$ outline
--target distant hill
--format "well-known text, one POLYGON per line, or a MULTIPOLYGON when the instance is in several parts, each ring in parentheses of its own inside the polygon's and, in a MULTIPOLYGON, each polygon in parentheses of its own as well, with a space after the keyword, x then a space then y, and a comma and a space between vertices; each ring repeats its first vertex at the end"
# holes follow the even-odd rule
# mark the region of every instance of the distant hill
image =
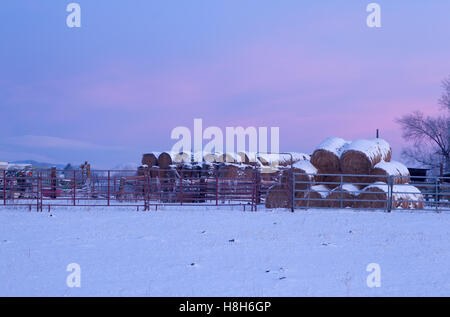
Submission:
POLYGON ((55 167, 58 169, 65 169, 63 168, 67 165, 65 164, 55 164, 43 162, 39 162, 32 160, 24 160, 20 161, 14 161, 9 163, 16 164, 30 164, 34 167, 46 168, 55 167))

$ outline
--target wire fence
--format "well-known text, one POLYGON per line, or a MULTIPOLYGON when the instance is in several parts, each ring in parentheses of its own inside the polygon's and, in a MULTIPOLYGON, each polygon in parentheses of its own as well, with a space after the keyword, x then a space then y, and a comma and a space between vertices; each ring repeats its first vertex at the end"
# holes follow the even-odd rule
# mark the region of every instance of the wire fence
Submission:
POLYGON ((165 205, 190 206, 241 206, 244 210, 255 211, 260 207, 297 209, 328 208, 377 209, 388 211, 397 209, 450 210, 450 177, 415 177, 412 183, 409 178, 380 175, 314 174, 297 173, 291 168, 269 173, 262 173, 259 168, 236 169, 232 174, 216 168, 208 169, 161 169, 157 168, 127 171, 109 170, 93 170, 88 174, 82 170, 54 170, 12 171, 4 170, 0 172, 0 206, 24 206, 41 211, 57 206, 89 206, 93 207, 126 206, 133 207, 137 210, 148 210, 165 205))

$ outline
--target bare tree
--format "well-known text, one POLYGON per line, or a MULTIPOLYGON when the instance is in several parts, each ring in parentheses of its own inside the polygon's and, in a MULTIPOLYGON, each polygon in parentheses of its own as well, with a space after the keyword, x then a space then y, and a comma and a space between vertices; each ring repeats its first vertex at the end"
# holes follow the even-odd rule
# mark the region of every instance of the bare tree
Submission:
POLYGON ((444 92, 442 96, 439 100, 439 104, 443 107, 450 111, 450 75, 447 79, 443 80, 442 85, 443 90, 444 88, 444 92))
POLYGON ((444 80, 442 84, 444 92, 439 100, 439 104, 447 110, 445 114, 440 115, 436 117, 425 116, 422 112, 418 111, 403 116, 395 121, 401 125, 403 132, 402 136, 404 139, 413 143, 411 147, 404 149, 402 153, 403 157, 409 161, 418 163, 424 166, 433 168, 438 167, 442 164, 445 164, 446 170, 450 170, 450 75, 449 78, 444 80))

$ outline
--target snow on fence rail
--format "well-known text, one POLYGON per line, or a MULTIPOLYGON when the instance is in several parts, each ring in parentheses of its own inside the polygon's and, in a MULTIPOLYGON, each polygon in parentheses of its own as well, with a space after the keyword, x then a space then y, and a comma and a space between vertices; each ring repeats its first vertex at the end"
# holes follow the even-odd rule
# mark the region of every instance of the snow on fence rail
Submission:
POLYGON ((152 206, 157 209, 160 205, 211 205, 242 206, 244 210, 256 211, 258 206, 264 205, 268 208, 287 208, 292 209, 329 208, 382 209, 389 211, 395 209, 432 209, 438 210, 450 209, 450 178, 438 177, 423 177, 411 184, 399 178, 408 176, 331 174, 310 173, 308 166, 293 165, 279 171, 265 174, 259 168, 207 170, 199 169, 166 169, 154 168, 128 171, 108 170, 93 170, 89 174, 81 170, 62 171, 58 170, 42 170, 19 174, 4 170, 0 172, 0 206, 27 206, 30 210, 35 208, 40 211, 53 206, 127 206, 134 207, 138 210, 149 210, 152 206), (351 183, 346 182, 351 179, 351 183))

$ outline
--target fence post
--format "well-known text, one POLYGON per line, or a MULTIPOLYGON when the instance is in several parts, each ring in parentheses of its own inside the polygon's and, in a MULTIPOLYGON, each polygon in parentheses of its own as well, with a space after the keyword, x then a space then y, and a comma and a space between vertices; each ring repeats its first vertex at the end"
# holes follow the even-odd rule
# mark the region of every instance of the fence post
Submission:
POLYGON ((391 212, 392 208, 392 204, 393 190, 393 177, 391 174, 388 179, 388 197, 387 208, 387 212, 391 212))
POLYGON ((216 169, 215 173, 216 179, 216 194, 215 192, 216 196, 216 206, 218 206, 218 183, 219 181, 218 172, 216 169))
POLYGON ((107 182, 108 180, 107 189, 107 205, 110 206, 110 170, 108 170, 108 177, 107 182))
POLYGON ((435 179, 435 208, 436 212, 438 211, 439 197, 439 179, 437 176, 435 179))
POLYGON ((76 172, 74 169, 73 174, 73 206, 77 205, 76 204, 76 172))
POLYGON ((183 170, 181 170, 180 175, 180 205, 183 205, 183 170))
POLYGON ((340 175, 340 207, 342 210, 343 206, 343 175, 340 175))
POLYGON ((6 184, 7 186, 6 181, 7 183, 6 174, 6 170, 4 170, 3 173, 3 191, 4 205, 6 205, 6 184))
POLYGON ((291 212, 294 212, 295 206, 295 187, 296 183, 295 178, 295 174, 292 168, 291 169, 291 174, 290 172, 292 179, 292 196, 291 201, 292 199, 291 208, 291 212))

